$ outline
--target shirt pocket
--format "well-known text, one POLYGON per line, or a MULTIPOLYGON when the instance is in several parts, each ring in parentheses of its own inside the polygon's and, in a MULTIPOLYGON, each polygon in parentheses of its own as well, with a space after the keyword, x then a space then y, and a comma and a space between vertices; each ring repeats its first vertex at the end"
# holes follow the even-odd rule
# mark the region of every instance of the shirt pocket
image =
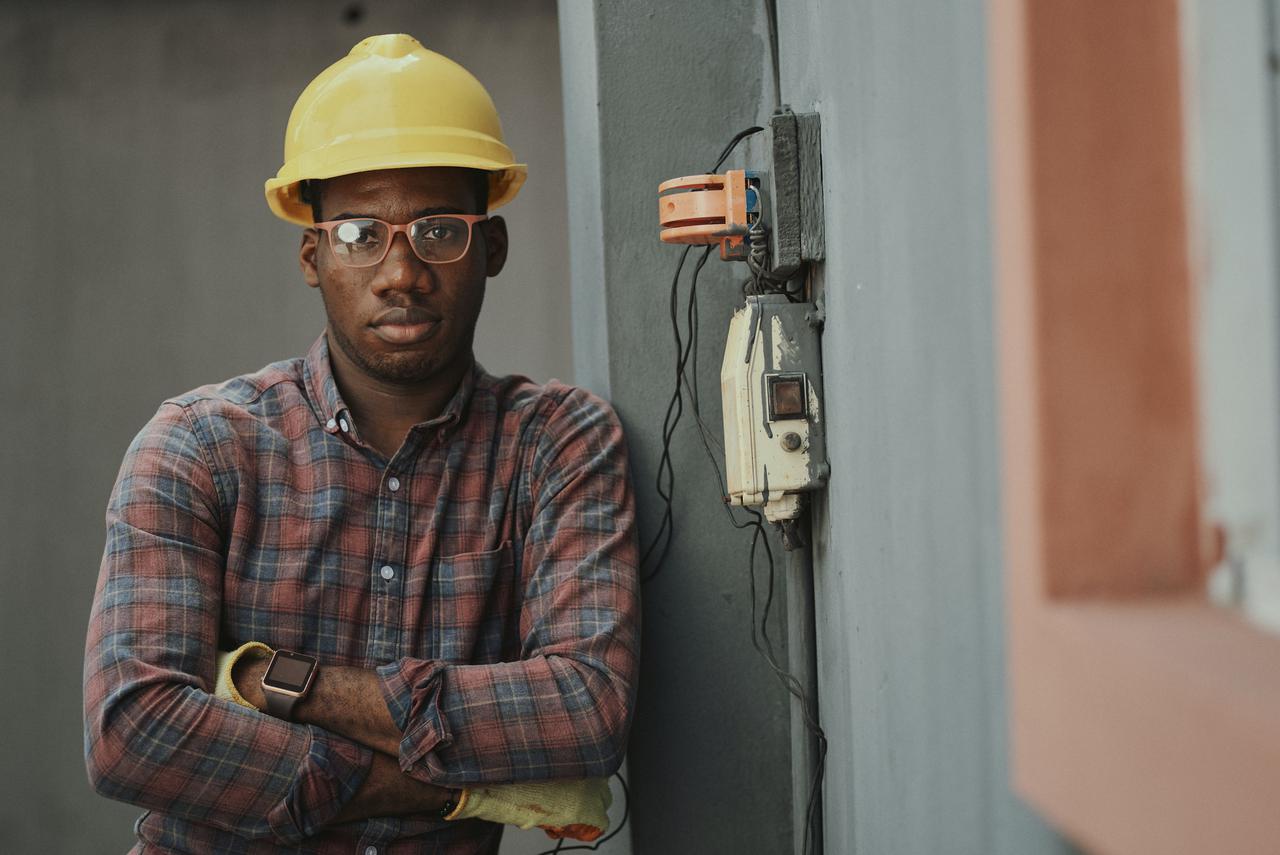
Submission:
POLYGON ((511 541, 507 541, 494 550, 436 558, 430 575, 429 592, 434 658, 456 664, 488 664, 518 659, 519 641, 517 636, 519 604, 514 557, 511 541))

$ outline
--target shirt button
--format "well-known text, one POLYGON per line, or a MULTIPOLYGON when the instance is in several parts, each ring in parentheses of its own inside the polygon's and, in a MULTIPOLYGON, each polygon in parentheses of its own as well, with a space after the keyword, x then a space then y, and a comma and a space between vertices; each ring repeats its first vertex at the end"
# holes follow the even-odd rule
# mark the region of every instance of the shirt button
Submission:
POLYGON ((394 577, 395 573, 394 569, 389 565, 384 565, 379 572, 384 580, 390 580, 394 577))
POLYGON ((331 418, 326 422, 326 428, 331 431, 337 429, 337 423, 335 419, 331 418))
POLYGON ((378 851, 377 847, 373 846, 367 846, 364 851, 364 855, 378 855, 378 851))
POLYGON ((343 432, 349 432, 350 430, 349 424, 345 418, 339 419, 339 423, 343 432))
POLYGON ((392 476, 388 479, 387 484, 388 489, 392 492, 398 491, 401 485, 401 483, 397 477, 392 476))

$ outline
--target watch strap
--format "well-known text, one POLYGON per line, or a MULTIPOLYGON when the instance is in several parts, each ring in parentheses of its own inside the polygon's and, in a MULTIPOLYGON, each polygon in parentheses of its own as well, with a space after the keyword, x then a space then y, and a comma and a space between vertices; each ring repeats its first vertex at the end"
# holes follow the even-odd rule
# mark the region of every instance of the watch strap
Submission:
POLYGON ((264 686, 264 694, 266 701, 266 712, 273 717, 288 721, 293 721, 293 711, 296 705, 301 698, 297 696, 283 693, 264 686))
POLYGON ((467 799, 468 790, 463 789, 459 790, 451 790, 440 810, 440 819, 450 821, 458 818, 458 815, 462 810, 466 803, 467 799))

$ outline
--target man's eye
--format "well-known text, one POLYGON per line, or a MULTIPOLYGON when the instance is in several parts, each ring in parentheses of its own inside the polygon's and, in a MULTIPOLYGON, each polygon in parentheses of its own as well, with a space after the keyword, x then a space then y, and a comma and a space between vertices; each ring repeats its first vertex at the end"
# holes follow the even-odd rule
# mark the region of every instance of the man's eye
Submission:
POLYGON ((428 240, 433 241, 445 241, 453 239, 457 235, 457 230, 451 226, 443 224, 437 224, 431 226, 425 231, 423 236, 428 240))
POLYGON ((378 236, 375 228, 370 225, 350 222, 341 225, 337 228, 336 233, 339 240, 347 244, 361 246, 367 246, 378 242, 378 236))

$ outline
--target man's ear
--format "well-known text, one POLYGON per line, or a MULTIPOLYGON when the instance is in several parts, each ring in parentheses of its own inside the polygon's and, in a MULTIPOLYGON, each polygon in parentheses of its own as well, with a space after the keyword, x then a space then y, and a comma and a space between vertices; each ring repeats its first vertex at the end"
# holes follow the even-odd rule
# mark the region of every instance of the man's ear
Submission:
POLYGON ((318 239, 319 231, 314 228, 306 228, 303 233, 299 254, 300 267, 305 281, 310 287, 318 287, 320 283, 316 262, 316 254, 318 247, 318 239))
POLYGON ((502 270, 506 261, 509 243, 507 228, 504 219, 500 216, 493 216, 481 223, 485 238, 486 266, 486 276, 491 277, 497 276, 502 270))

